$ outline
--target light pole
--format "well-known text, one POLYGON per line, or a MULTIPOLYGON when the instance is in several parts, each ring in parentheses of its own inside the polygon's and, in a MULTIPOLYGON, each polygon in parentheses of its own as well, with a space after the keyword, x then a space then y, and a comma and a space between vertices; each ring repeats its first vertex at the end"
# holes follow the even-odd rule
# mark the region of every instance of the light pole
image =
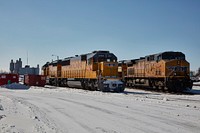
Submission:
POLYGON ((52 54, 52 56, 56 56, 57 58, 57 60, 59 60, 59 56, 57 55, 52 54))
MULTIPOLYGON (((57 74, 55 76, 57 77, 55 79, 57 80, 55 82, 56 86, 59 86, 58 75, 58 74, 61 75, 58 73, 62 73, 60 72, 62 71, 58 70, 58 63, 57 66, 57 74)), ((57 64, 59 61, 59 56, 57 55, 52 54, 52 56, 56 56, 57 58, 57 64)))

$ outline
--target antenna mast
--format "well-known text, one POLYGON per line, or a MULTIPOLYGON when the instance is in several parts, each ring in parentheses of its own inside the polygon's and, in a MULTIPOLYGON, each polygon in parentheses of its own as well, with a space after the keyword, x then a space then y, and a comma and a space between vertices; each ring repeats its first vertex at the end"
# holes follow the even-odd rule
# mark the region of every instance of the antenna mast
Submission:
POLYGON ((28 50, 27 52, 27 66, 28 64, 28 50))

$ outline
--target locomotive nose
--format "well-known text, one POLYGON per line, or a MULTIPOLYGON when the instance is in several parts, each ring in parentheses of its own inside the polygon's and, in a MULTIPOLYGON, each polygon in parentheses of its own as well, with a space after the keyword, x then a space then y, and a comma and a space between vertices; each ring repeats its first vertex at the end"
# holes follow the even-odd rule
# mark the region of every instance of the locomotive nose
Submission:
POLYGON ((110 91, 119 92, 123 92, 125 88, 124 85, 124 83, 122 81, 118 80, 109 79, 103 82, 104 86, 103 84, 103 90, 101 91, 110 91))

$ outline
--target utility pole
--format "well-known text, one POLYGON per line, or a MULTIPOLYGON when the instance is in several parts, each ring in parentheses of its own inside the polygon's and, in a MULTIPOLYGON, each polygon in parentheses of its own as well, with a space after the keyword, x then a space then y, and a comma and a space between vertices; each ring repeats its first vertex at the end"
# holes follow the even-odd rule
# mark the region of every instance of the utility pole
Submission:
POLYGON ((28 50, 27 52, 27 66, 28 64, 28 50))
MULTIPOLYGON (((59 70, 58 72, 58 66, 57 64, 57 69, 56 82, 56 86, 59 86, 59 82, 58 79, 59 81, 58 77, 58 73, 62 72, 59 70)), ((56 56, 57 57, 57 61, 60 61, 59 60, 59 56, 57 55, 52 54, 52 56, 56 56)), ((57 62, 57 63, 58 63, 59 62, 57 62)))

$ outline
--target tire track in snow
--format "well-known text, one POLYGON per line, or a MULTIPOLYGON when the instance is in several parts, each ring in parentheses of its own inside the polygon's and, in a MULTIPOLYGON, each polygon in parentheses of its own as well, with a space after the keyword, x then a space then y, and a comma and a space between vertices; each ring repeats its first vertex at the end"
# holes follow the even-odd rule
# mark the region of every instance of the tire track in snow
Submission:
MULTIPOLYGON (((45 132, 56 133, 62 133, 62 131, 58 129, 55 123, 49 118, 47 116, 45 112, 35 105, 27 101, 27 98, 24 98, 16 96, 10 95, 6 95, 6 97, 12 101, 15 106, 13 107, 17 107, 17 105, 19 105, 23 107, 28 110, 29 113, 25 115, 29 115, 30 119, 32 119, 34 121, 38 121, 34 126, 33 124, 34 128, 34 131, 32 132, 47 133, 45 132)), ((13 110, 13 109, 10 111, 24 115, 20 112, 19 112, 17 108, 13 110)))
POLYGON ((61 111, 61 110, 54 107, 53 106, 54 109, 63 114, 72 120, 76 123, 81 127, 87 131, 87 132, 94 133, 95 131, 91 128, 85 124, 82 123, 77 120, 76 119, 76 118, 70 115, 64 111, 61 111))
MULTIPOLYGON (((112 115, 117 118, 121 118, 132 121, 138 121, 136 122, 141 123, 145 125, 145 126, 149 126, 157 128, 157 126, 152 124, 153 123, 146 122, 140 119, 135 118, 131 116, 127 116, 121 113, 116 112, 105 109, 100 108, 98 107, 83 103, 75 101, 74 101, 67 99, 62 98, 58 98, 58 99, 72 103, 73 103, 89 108, 99 111, 100 111, 109 115, 112 115)), ((138 128, 138 126, 132 125, 131 124, 129 125, 140 131, 145 132, 153 132, 151 133, 156 132, 150 129, 146 130, 143 128, 138 128)), ((169 132, 169 130, 167 129, 163 129, 165 128, 161 129, 167 132, 169 132)), ((123 123, 126 124, 128 123, 123 123)))

